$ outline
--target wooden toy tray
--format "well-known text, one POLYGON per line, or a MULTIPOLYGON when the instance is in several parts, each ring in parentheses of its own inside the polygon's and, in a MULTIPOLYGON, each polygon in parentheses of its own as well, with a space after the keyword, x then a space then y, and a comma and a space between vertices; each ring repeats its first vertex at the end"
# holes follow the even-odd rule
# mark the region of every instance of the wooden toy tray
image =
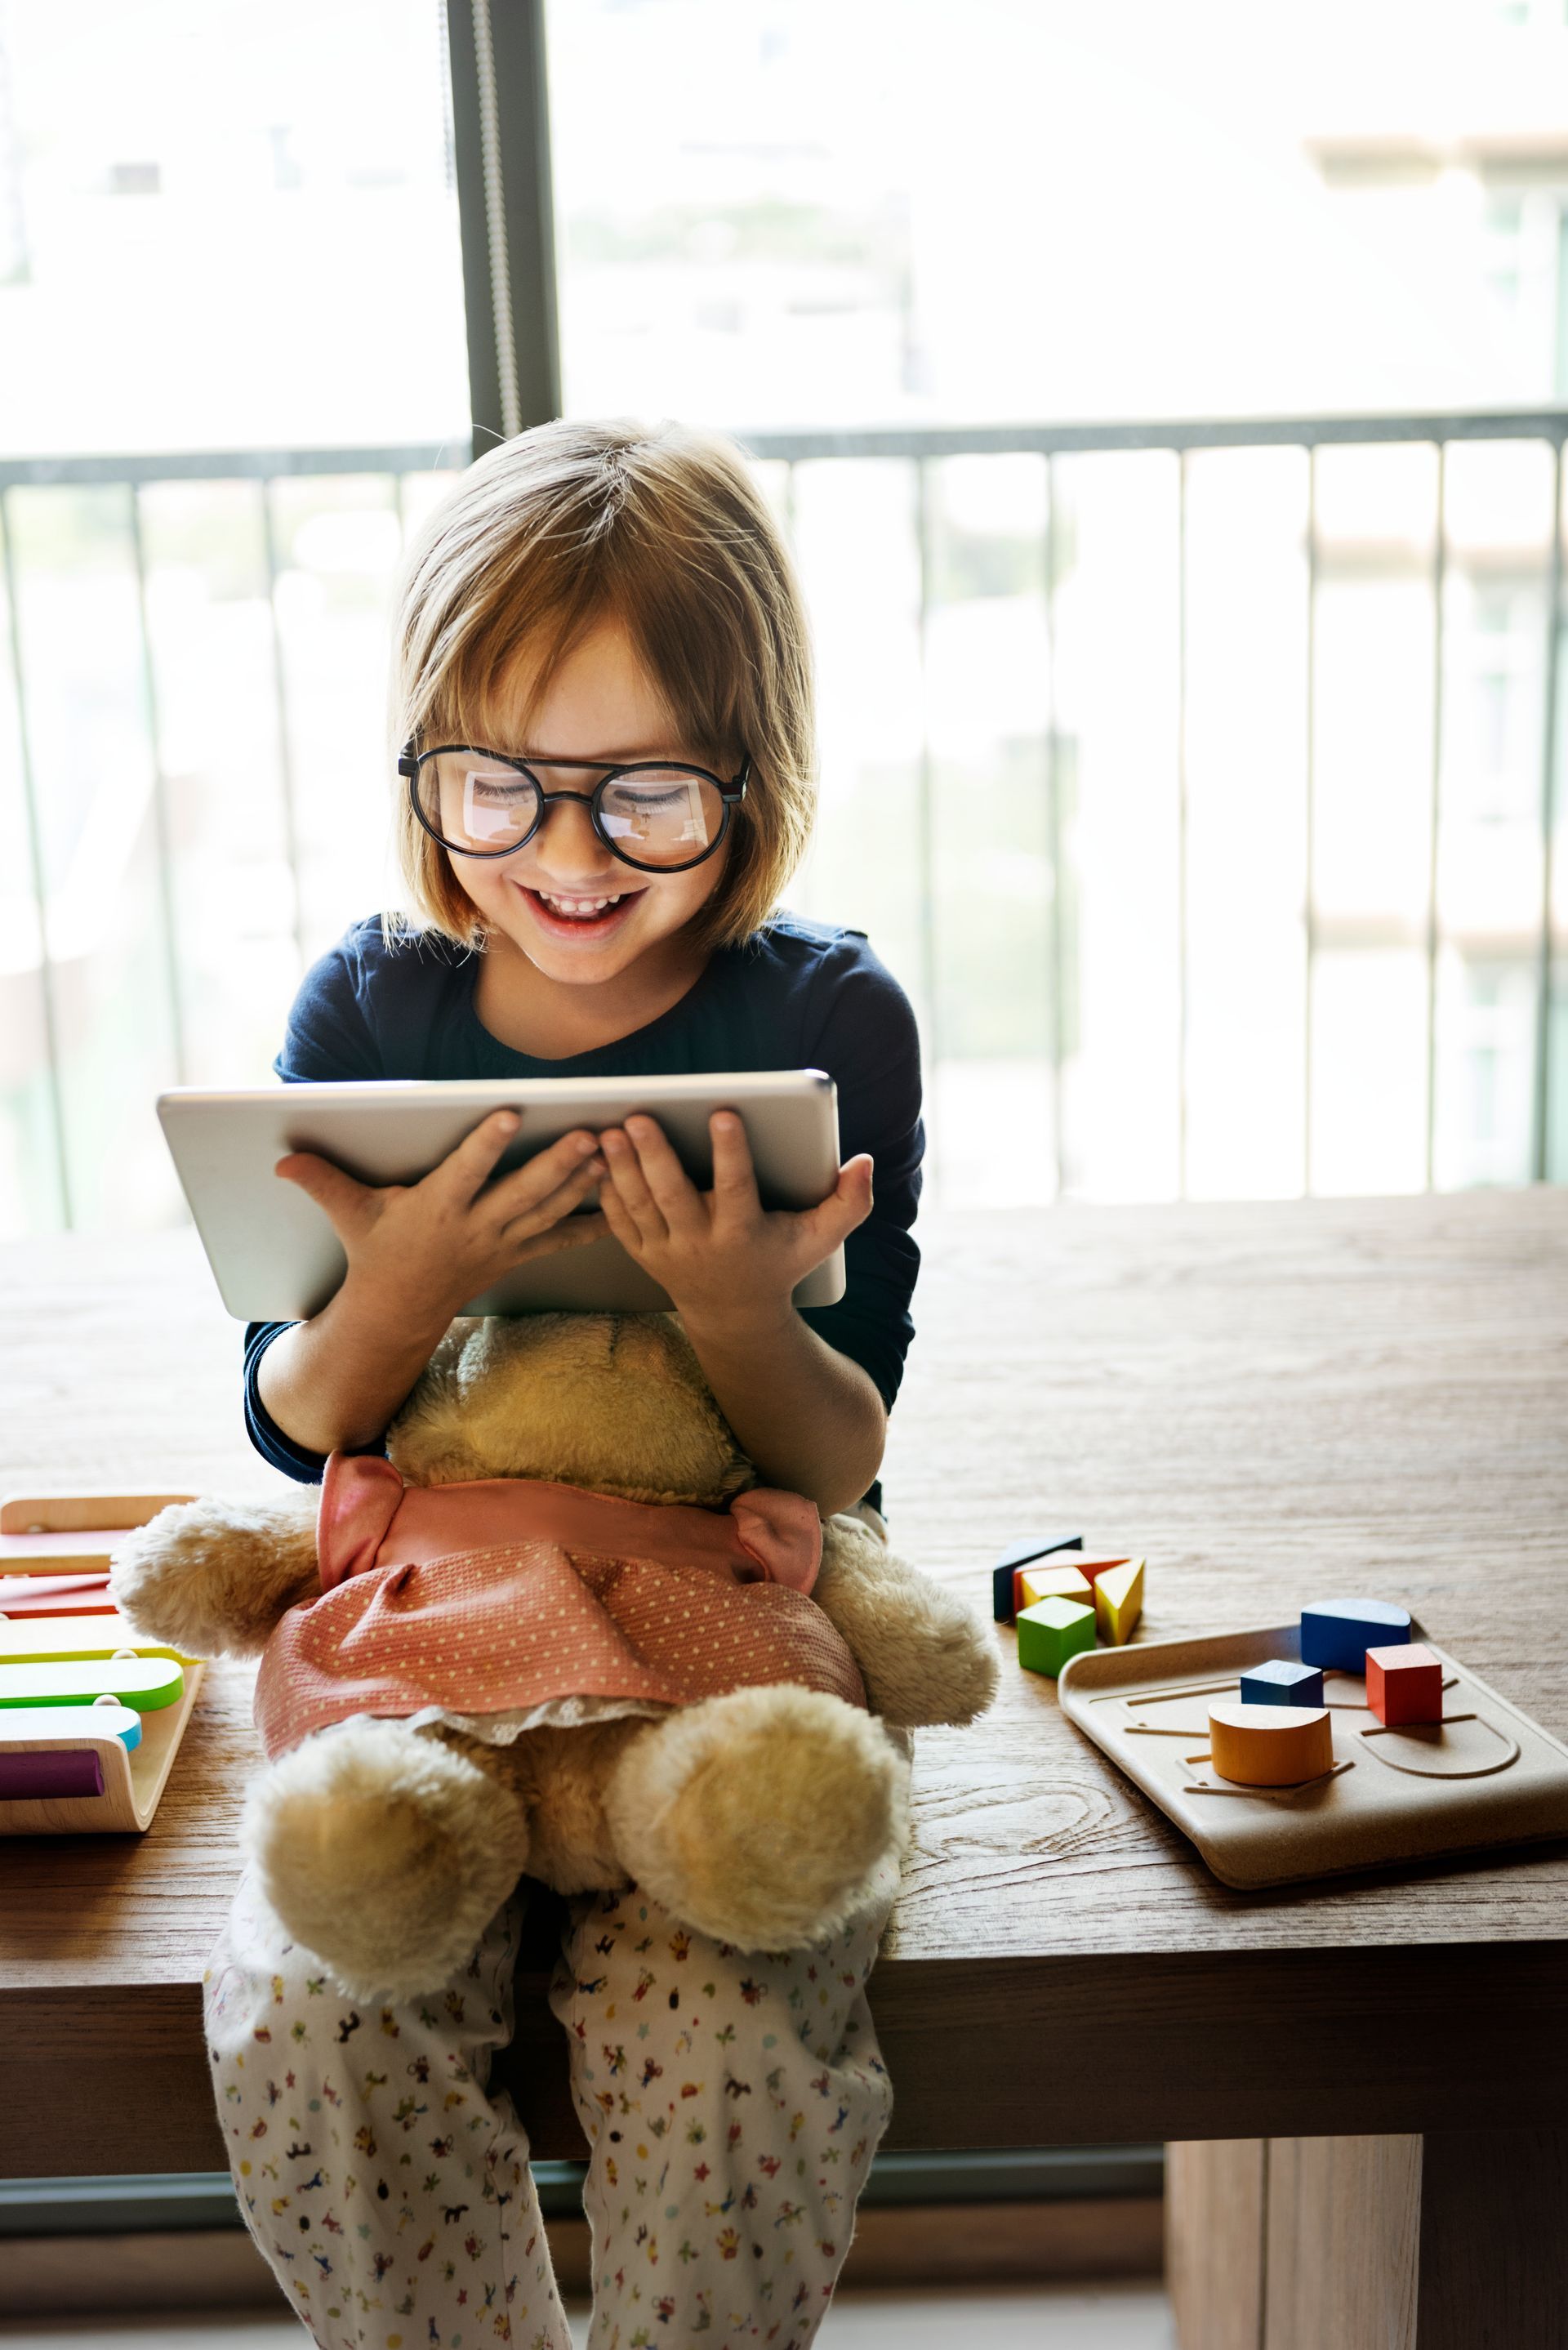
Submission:
POLYGON ((1069 1659, 1057 1682, 1062 1710, 1183 1831, 1223 1884, 1246 1889, 1370 1867, 1386 1862, 1568 1835, 1568 1750, 1415 1627, 1445 1670, 1443 1725, 1386 1730, 1369 1710, 1361 1677, 1326 1672, 1324 1698, 1331 1712, 1335 1762, 1330 1773, 1292 1788, 1246 1789, 1217 1777, 1209 1762, 1208 1711, 1210 1701, 1236 1698, 1240 1672, 1272 1658, 1299 1659, 1298 1627, 1293 1624, 1202 1638, 1142 1643, 1082 1653, 1069 1659))

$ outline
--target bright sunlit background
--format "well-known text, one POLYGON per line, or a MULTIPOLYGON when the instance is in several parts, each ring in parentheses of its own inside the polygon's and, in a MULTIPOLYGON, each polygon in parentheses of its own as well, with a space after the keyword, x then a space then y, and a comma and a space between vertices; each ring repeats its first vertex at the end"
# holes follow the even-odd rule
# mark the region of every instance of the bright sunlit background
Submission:
MULTIPOLYGON (((1553 437, 1424 439, 1410 420, 1568 404, 1568 0, 551 0, 550 94, 566 411, 680 416, 789 442, 758 466, 797 547, 816 632, 824 725, 823 821, 794 907, 864 928, 918 1002, 929 1060, 934 1192, 949 1203, 1374 1191, 1568 1177, 1568 804, 1554 721, 1561 520, 1553 437), (919 455, 922 431, 1024 425, 1349 416, 1405 420, 1404 438, 1344 446, 919 455), (833 455, 832 432, 883 424, 917 435, 895 455, 833 455)), ((150 1105, 163 1083, 263 1081, 304 962, 396 889, 386 858, 385 598, 402 536, 467 458, 472 430, 444 21, 433 0, 84 0, 68 11, 0 0, 0 452, 5 527, 0 647, 0 1230, 158 1223, 180 1208, 150 1105)))

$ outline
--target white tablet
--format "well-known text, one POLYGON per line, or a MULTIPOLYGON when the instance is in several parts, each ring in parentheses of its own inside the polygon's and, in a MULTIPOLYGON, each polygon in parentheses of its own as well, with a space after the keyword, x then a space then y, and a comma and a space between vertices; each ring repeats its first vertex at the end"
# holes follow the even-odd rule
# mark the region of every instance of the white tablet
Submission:
MULTIPOLYGON (((320 1153, 368 1183, 413 1183, 431 1170, 484 1117, 502 1107, 516 1110, 523 1125, 497 1165, 505 1172, 576 1127, 604 1129, 639 1111, 657 1118, 691 1178, 705 1188, 712 1180, 708 1118, 722 1107, 742 1117, 765 1207, 805 1210, 833 1191, 839 1169, 836 1085, 820 1070, 645 1076, 641 1078, 295 1083, 250 1091, 169 1090, 158 1097, 159 1118, 225 1307, 240 1320, 300 1320, 319 1312, 342 1282, 348 1260, 325 1214, 299 1188, 275 1176, 276 1161, 295 1149, 320 1153)), ((668 1309, 669 1295, 610 1237, 522 1264, 461 1310, 471 1315, 563 1308, 632 1311, 668 1309)), ((827 1305, 845 1295, 842 1249, 796 1285, 795 1305, 827 1305)))

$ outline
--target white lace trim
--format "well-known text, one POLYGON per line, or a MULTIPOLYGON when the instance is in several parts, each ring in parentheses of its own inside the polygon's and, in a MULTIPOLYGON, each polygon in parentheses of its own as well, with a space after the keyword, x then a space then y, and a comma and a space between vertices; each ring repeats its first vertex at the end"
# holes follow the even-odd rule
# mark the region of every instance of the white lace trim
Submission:
POLYGON ((449 1727, 487 1743, 501 1746, 510 1745, 525 1732, 539 1727, 576 1728, 589 1723, 627 1717, 657 1717, 675 1710, 666 1702, 606 1696, 568 1695, 544 1701, 529 1708, 471 1715, 431 1705, 408 1718, 410 1730, 433 1725, 449 1727))

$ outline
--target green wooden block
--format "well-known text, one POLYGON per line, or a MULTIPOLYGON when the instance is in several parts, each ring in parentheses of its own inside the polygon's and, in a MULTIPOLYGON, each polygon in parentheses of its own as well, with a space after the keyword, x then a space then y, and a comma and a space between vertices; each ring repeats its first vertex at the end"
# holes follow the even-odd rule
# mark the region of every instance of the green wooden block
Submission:
POLYGON ((1096 1641, 1096 1617, 1094 1608, 1054 1596, 1019 1611, 1016 1618, 1018 1660, 1025 1669, 1055 1678, 1071 1656, 1094 1648, 1096 1641))

